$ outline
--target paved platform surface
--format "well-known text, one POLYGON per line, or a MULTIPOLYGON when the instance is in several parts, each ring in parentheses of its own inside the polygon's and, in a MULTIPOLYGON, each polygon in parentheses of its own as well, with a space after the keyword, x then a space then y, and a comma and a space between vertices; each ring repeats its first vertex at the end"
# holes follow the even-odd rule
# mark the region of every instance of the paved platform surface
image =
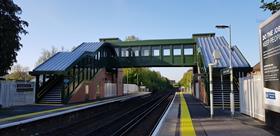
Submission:
POLYGON ((159 136, 190 136, 194 135, 199 136, 279 136, 280 134, 279 132, 276 132, 267 128, 263 122, 257 120, 245 115, 241 114, 237 112, 234 118, 231 118, 229 111, 220 109, 215 109, 215 115, 212 120, 209 115, 209 110, 201 102, 191 95, 187 94, 182 95, 177 93, 168 113, 167 114, 157 134, 159 136), (182 108, 182 104, 185 100, 187 104, 187 109, 182 108), (189 125, 188 121, 187 117, 192 123, 192 125, 189 125), (183 112, 189 112, 190 116, 187 115, 183 112), (183 95, 185 97, 179 97, 183 95), (191 132, 194 131, 195 133, 191 132))
POLYGON ((176 95, 174 100, 170 108, 169 112, 168 112, 166 117, 163 123, 162 124, 161 128, 159 130, 158 136, 179 136, 180 118, 179 109, 180 111, 180 100, 179 95, 176 95))
POLYGON ((100 105, 117 101, 120 101, 150 94, 149 92, 138 92, 140 93, 136 93, 118 97, 110 98, 96 101, 86 102, 88 103, 71 104, 67 105, 57 104, 49 104, 51 105, 43 104, 37 104, 21 106, 17 106, 9 108, 6 108, 0 109, 0 129, 5 127, 10 126, 16 125, 28 122, 32 122, 33 120, 37 120, 54 116, 83 109, 100 105))
POLYGON ((196 133, 197 136, 270 136, 277 135, 279 136, 280 134, 271 130, 267 129, 264 123, 252 118, 239 113, 236 113, 235 117, 233 118, 230 117, 230 112, 219 109, 215 109, 215 115, 213 119, 209 119, 209 109, 205 108, 201 102, 192 96, 188 94, 184 94, 185 98, 187 102, 192 119, 196 133))

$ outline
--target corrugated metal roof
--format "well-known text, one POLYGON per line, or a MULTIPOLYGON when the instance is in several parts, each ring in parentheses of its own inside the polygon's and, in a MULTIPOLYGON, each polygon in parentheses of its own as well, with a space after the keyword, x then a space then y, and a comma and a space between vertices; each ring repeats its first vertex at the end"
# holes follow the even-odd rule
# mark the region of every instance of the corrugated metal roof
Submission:
POLYGON ((104 42, 98 42, 90 43, 92 42, 88 43, 83 43, 71 52, 74 52, 72 53, 81 52, 86 52, 84 51, 91 52, 95 52, 98 48, 104 44, 104 42))
MULTIPOLYGON (((214 50, 219 50, 221 54, 221 58, 217 67, 229 67, 229 56, 230 52, 229 51, 228 44, 224 37, 205 37, 203 38, 197 38, 197 43, 201 50, 203 59, 204 59, 204 63, 208 68, 208 64, 214 62, 214 60, 212 54, 214 50)), ((249 64, 240 51, 237 47, 238 46, 233 46, 232 59, 232 66, 235 67, 250 67, 250 65, 249 64)))
POLYGON ((94 43, 83 43, 71 52, 59 52, 40 65, 36 67, 33 71, 36 72, 44 72, 49 71, 47 72, 63 71, 65 70, 78 59, 86 52, 94 52, 103 45, 103 42, 98 42, 94 43))

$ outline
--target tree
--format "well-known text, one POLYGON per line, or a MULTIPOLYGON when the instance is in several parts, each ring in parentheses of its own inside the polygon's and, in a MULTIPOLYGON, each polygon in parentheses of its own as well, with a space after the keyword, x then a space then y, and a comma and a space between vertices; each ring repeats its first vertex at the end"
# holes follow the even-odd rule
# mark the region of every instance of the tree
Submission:
MULTIPOLYGON (((42 51, 41 55, 38 59, 35 64, 35 66, 37 66, 41 64, 57 53, 61 51, 61 52, 66 51, 70 51, 67 49, 65 50, 65 49, 62 45, 60 49, 53 46, 52 46, 50 50, 44 49, 42 51)), ((72 47, 71 51, 72 51, 77 47, 73 46, 75 47, 72 47)))
POLYGON ((64 51, 64 47, 61 47, 61 50, 60 50, 57 48, 53 46, 52 46, 51 50, 43 49, 42 53, 41 54, 41 55, 36 62, 35 66, 37 66, 41 64, 54 55, 60 51, 64 51))
POLYGON ((6 79, 9 80, 19 80, 30 81, 33 77, 28 73, 29 69, 28 67, 24 67, 19 64, 17 64, 13 66, 12 69, 11 73, 5 76, 6 79))
POLYGON ((193 78, 193 73, 192 69, 190 70, 189 70, 185 73, 184 73, 183 77, 179 82, 179 84, 185 87, 186 88, 190 88, 191 86, 191 85, 193 78))
POLYGON ((52 46, 51 50, 43 49, 41 55, 36 62, 35 66, 37 66, 41 64, 48 59, 58 52, 58 49, 53 46, 52 46))
POLYGON ((125 39, 125 41, 138 41, 139 39, 139 38, 133 35, 129 35, 131 36, 127 36, 125 39))
POLYGON ((20 18, 19 16, 22 12, 21 8, 17 5, 11 0, 0 0, 0 52, 0 57, 1 55, 0 62, 0 76, 7 74, 8 70, 10 70, 14 62, 17 62, 16 55, 17 57, 17 52, 21 49, 22 45, 20 42, 21 39, 20 34, 27 34, 27 31, 23 28, 28 26, 28 23, 20 18))
POLYGON ((171 90, 173 87, 167 78, 163 77, 159 72, 153 71, 147 68, 126 68, 128 69, 124 69, 124 76, 123 80, 125 84, 128 76, 128 82, 131 84, 137 84, 137 82, 141 85, 143 85, 150 89, 150 90, 154 92, 157 91, 164 91, 171 90), (137 75, 138 77, 138 82, 137 79, 137 75))
POLYGON ((261 0, 262 5, 259 7, 262 8, 265 12, 267 10, 271 11, 272 14, 276 13, 279 9, 280 11, 280 2, 276 1, 278 0, 274 0, 271 2, 266 2, 263 0, 261 0))

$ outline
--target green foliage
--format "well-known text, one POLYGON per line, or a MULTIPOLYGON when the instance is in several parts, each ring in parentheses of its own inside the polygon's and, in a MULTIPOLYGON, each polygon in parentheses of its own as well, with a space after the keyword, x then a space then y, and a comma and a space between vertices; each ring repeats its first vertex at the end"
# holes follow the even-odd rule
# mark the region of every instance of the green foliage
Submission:
POLYGON ((0 62, 0 76, 2 76, 6 74, 13 64, 13 63, 17 61, 16 59, 17 53, 23 45, 20 43, 21 37, 20 39, 20 34, 27 34, 27 31, 23 28, 29 25, 28 24, 28 23, 20 18, 21 17, 18 17, 22 12, 21 8, 15 4, 12 0, 0 0, 0 57, 1 55, 0 62))
POLYGON ((280 2, 276 0, 274 0, 271 2, 266 2, 263 0, 261 0, 262 5, 259 7, 262 8, 265 12, 267 10, 271 11, 272 14, 276 13, 279 9, 280 11, 280 2))
POLYGON ((16 66, 15 64, 12 68, 12 70, 11 74, 9 74, 5 76, 6 80, 16 80, 29 81, 34 78, 28 73, 29 69, 28 67, 24 67, 18 64, 16 66))
POLYGON ((186 88, 192 87, 191 86, 192 81, 193 77, 193 73, 192 70, 189 70, 185 73, 184 73, 183 77, 179 82, 180 85, 185 87, 186 88))
POLYGON ((151 90, 152 91, 166 91, 172 89, 173 87, 170 83, 168 79, 162 76, 161 75, 159 72, 153 71, 147 68, 127 68, 123 70, 124 75, 123 80, 124 83, 127 83, 127 78, 129 84, 136 84, 145 86, 151 90))
POLYGON ((127 36, 125 40, 126 41, 138 41, 139 39, 139 38, 133 35, 129 36, 127 36))

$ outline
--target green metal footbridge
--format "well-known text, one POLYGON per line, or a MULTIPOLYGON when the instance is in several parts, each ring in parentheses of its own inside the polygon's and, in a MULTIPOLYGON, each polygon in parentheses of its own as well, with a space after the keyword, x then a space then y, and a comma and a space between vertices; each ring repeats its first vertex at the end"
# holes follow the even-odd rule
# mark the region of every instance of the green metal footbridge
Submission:
MULTIPOLYGON (((228 44, 224 37, 217 37, 212 33, 208 33, 204 34, 194 34, 192 38, 182 39, 170 39, 150 40, 128 41, 122 41, 117 38, 102 38, 99 42, 91 43, 83 43, 71 52, 59 52, 37 67, 30 73, 36 77, 36 103, 67 103, 71 97, 75 95, 75 91, 79 85, 84 83, 85 81, 92 80, 96 74, 101 68, 105 68, 109 71, 115 71, 119 68, 140 67, 193 67, 194 77, 194 83, 199 83, 198 89, 200 90, 199 93, 204 93, 206 98, 203 98, 207 104, 208 86, 208 64, 213 62, 212 53, 215 50, 219 50, 222 56, 217 67, 214 68, 214 105, 219 106, 221 102, 220 93, 221 93, 220 82, 220 70, 229 66, 228 57, 229 59, 229 53, 227 48, 228 44)), ((237 79, 241 72, 247 72, 251 69, 249 64, 238 48, 235 45, 232 49, 233 55, 233 66, 236 79, 237 79)), ((239 101, 238 92, 238 81, 236 81, 236 102, 237 106, 239 101)), ((228 85, 229 81, 225 76, 223 84, 228 85)), ((229 104, 229 96, 225 95, 225 102, 229 104)), ((225 87, 224 89, 225 93, 230 89, 225 87)))

